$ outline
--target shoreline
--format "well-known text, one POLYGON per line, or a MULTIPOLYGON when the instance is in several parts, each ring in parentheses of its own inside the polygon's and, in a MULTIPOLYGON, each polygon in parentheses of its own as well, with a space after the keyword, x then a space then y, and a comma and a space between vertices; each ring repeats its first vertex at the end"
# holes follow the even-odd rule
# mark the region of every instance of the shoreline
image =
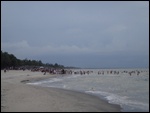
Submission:
POLYGON ((5 73, 1 69, 1 99, 2 97, 1 106, 1 111, 4 112, 11 111, 11 112, 15 111, 24 112, 32 112, 47 111, 52 112, 50 111, 57 112, 85 112, 94 112, 92 111, 99 112, 121 112, 121 108, 119 105, 111 104, 104 100, 92 95, 85 93, 75 91, 56 88, 44 87, 37 86, 26 84, 25 83, 42 80, 53 77, 60 76, 58 75, 49 75, 51 74, 44 75, 40 72, 20 71, 9 70, 9 71, 5 73))

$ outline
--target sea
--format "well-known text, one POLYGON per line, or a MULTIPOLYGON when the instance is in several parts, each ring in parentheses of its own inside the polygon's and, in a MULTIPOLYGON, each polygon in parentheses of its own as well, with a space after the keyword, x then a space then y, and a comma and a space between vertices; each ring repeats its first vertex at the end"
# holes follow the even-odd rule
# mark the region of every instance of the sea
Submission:
POLYGON ((70 90, 72 90, 89 94, 97 96, 102 99, 106 100, 110 103, 112 104, 116 104, 120 105, 122 109, 121 111, 124 112, 149 112, 149 69, 72 69, 72 74, 61 75, 49 79, 36 82, 28 83, 29 84, 34 85, 38 85, 44 87, 52 87, 70 90), (81 74, 80 72, 90 72, 88 73, 81 74), (78 72, 80 73, 74 73, 74 72, 78 72))

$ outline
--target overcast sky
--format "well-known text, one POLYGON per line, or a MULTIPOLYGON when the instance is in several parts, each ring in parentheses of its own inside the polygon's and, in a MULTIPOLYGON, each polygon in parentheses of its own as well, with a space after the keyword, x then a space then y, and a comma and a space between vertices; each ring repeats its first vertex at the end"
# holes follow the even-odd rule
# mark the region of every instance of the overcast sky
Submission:
POLYGON ((125 2, 119 1, 121 2, 109 1, 105 2, 101 1, 90 2, 86 1, 87 2, 79 1, 80 2, 56 1, 58 2, 50 1, 51 2, 46 1, 42 2, 43 1, 30 2, 26 1, 22 2, 14 1, 2 1, 1 4, 1 50, 15 55, 17 58, 22 59, 40 60, 45 63, 56 63, 61 64, 65 66, 74 66, 86 68, 134 68, 149 67, 149 2, 133 2, 129 1, 125 2))

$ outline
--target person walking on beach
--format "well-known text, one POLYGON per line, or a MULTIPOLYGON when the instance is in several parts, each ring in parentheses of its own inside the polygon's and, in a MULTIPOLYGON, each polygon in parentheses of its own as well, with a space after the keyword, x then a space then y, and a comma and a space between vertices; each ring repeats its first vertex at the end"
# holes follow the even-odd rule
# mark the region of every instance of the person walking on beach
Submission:
POLYGON ((42 75, 46 75, 46 70, 44 70, 44 74, 42 75))
POLYGON ((45 70, 44 75, 46 75, 46 71, 45 70))
POLYGON ((6 69, 4 69, 4 73, 6 73, 6 69))

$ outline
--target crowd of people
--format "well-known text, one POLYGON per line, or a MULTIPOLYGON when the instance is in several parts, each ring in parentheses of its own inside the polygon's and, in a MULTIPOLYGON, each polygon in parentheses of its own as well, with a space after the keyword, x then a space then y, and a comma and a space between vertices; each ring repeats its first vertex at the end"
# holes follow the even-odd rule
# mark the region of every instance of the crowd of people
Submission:
POLYGON ((53 68, 41 67, 25 68, 26 67, 14 68, 16 69, 9 67, 11 68, 6 68, 4 69, 4 73, 5 73, 10 70, 23 70, 23 71, 27 70, 31 70, 33 72, 42 72, 44 76, 45 75, 47 74, 45 73, 54 74, 71 74, 69 75, 76 74, 74 75, 78 74, 83 75, 87 74, 88 75, 92 73, 96 73, 97 72, 98 75, 102 75, 109 74, 117 75, 121 73, 124 74, 129 74, 130 76, 133 75, 140 75, 140 73, 145 72, 144 70, 138 71, 140 70, 136 70, 128 71, 130 70, 126 71, 128 70, 121 71, 115 70, 99 70, 97 71, 89 70, 85 69, 87 70, 80 69, 82 70, 78 69, 67 69, 53 68))

